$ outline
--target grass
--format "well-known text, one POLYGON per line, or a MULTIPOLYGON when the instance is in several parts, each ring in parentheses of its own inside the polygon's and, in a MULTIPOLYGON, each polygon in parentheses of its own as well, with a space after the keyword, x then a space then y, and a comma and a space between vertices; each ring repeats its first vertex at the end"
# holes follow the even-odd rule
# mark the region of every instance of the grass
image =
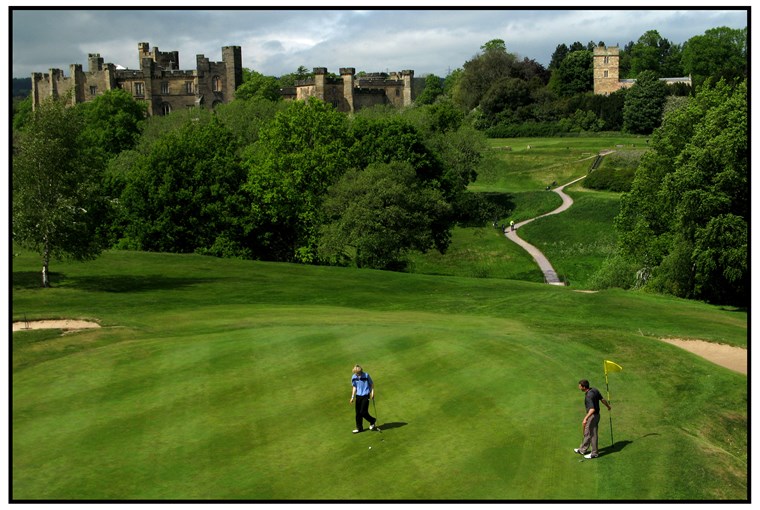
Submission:
MULTIPOLYGON (((617 162, 639 158, 646 141, 644 137, 609 134, 560 138, 489 139, 492 149, 487 155, 476 181, 469 186, 472 192, 503 194, 514 207, 511 213, 497 221, 498 225, 530 219, 552 211, 561 205, 561 198, 555 193, 546 191, 546 186, 565 184, 587 174, 597 153, 604 150, 613 150, 617 162)), ((598 192, 583 188, 582 182, 566 189, 577 202, 568 211, 535 221, 520 229, 520 236, 543 251, 562 279, 577 289, 586 288, 592 276, 612 252, 616 241, 613 225, 619 202, 619 193, 598 192)), ((444 256, 434 252, 412 255, 411 271, 418 273, 516 279, 534 282, 544 280, 533 258, 520 256, 521 249, 501 236, 490 235, 492 224, 479 227, 466 227, 455 230, 450 248, 444 256)))
POLYGON ((537 219, 520 229, 520 236, 543 252, 552 263, 558 274, 574 288, 587 288, 592 275, 600 268, 605 259, 615 252, 617 236, 613 226, 613 221, 619 210, 619 194, 615 193, 595 192, 582 188, 582 181, 564 190, 575 202, 566 212, 537 219))
POLYGON ((56 332, 19 332, 12 335, 11 498, 17 500, 440 500, 744 500, 748 498, 747 378, 658 340, 663 337, 695 338, 743 346, 747 344, 747 313, 660 296, 618 291, 585 294, 561 287, 509 280, 437 276, 227 260, 191 255, 108 252, 90 263, 52 263, 54 289, 37 288, 38 257, 22 251, 13 260, 12 318, 82 318, 98 320, 104 328, 61 335, 56 332), (579 443, 582 397, 575 384, 582 377, 603 388, 602 360, 616 360, 625 370, 611 375, 615 446, 610 447, 606 413, 602 416, 601 458, 581 463, 571 449, 579 443), (377 413, 384 432, 352 435, 353 409, 349 406, 351 366, 359 361, 377 384, 377 413))

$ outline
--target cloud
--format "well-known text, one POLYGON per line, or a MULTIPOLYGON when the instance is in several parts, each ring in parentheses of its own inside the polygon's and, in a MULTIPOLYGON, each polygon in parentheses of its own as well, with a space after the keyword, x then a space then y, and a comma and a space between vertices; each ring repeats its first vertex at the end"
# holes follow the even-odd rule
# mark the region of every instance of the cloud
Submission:
POLYGON ((28 76, 33 71, 45 72, 52 67, 68 70, 71 63, 86 63, 88 53, 100 53, 104 60, 132 68, 138 67, 137 42, 147 42, 163 51, 179 51, 181 68, 193 69, 196 54, 202 54, 213 61, 221 60, 221 46, 241 45, 244 66, 269 75, 278 75, 294 71, 301 65, 309 68, 325 66, 335 73, 339 67, 348 66, 367 71, 413 69, 418 76, 430 73, 441 75, 460 67, 477 53, 483 44, 492 39, 503 39, 509 51, 547 65, 557 45, 591 41, 622 45, 636 40, 648 30, 656 30, 671 42, 680 43, 713 27, 744 28, 748 23, 746 10, 673 10, 645 9, 623 10, 461 9, 457 8, 415 9, 233 9, 227 8, 200 10, 190 8, 170 10, 64 8, 56 10, 20 9, 11 10, 12 72, 14 77, 28 76))

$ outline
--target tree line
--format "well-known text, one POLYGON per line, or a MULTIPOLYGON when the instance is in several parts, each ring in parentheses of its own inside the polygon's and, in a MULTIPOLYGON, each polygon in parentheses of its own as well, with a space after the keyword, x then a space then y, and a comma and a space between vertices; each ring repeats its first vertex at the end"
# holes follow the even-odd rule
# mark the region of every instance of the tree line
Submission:
POLYGON ((686 297, 742 303, 747 293, 746 244, 748 212, 746 153, 746 85, 746 30, 718 28, 674 46, 651 30, 621 51, 621 68, 638 79, 634 87, 606 96, 593 95, 592 44, 558 45, 548 68, 508 52, 503 40, 489 40, 471 60, 445 78, 430 75, 414 106, 402 110, 376 106, 349 116, 318 100, 283 102, 278 90, 310 76, 304 67, 279 79, 247 69, 234 101, 212 110, 196 109, 147 119, 145 106, 121 90, 109 91, 93 101, 67 108, 65 99, 45 101, 33 114, 28 103, 15 103, 13 123, 12 228, 14 242, 39 251, 43 260, 43 285, 50 285, 48 267, 51 257, 95 258, 103 249, 116 248, 403 270, 409 251, 447 250, 453 226, 487 221, 505 211, 466 188, 476 177, 488 136, 531 136, 607 130, 652 134, 652 148, 640 164, 616 222, 622 244, 597 277, 598 286, 645 287, 686 297), (693 74, 694 89, 671 89, 658 79, 664 75, 693 74), (718 135, 719 127, 736 122, 730 137, 718 135), (708 148, 696 155, 695 142, 706 143, 708 148))

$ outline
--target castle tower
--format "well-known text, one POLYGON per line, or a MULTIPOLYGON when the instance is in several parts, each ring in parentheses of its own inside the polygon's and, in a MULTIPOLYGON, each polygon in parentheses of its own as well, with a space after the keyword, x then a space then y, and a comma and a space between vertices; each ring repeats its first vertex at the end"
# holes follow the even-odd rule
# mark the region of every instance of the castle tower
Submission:
POLYGON ((234 96, 235 90, 241 85, 243 80, 242 63, 242 55, 240 46, 226 46, 222 48, 222 59, 225 64, 226 74, 225 78, 226 82, 224 93, 224 98, 225 102, 231 101, 234 96))
POLYGON ((343 80, 343 95, 348 107, 348 111, 352 113, 355 111, 353 94, 354 90, 355 72, 355 68, 340 68, 340 74, 343 80))
POLYGON ((414 100, 412 86, 414 74, 414 70, 402 70, 403 84, 403 106, 410 106, 414 100))
POLYGON ((326 82, 327 68, 323 67, 313 68, 315 84, 315 97, 321 100, 325 101, 326 86, 326 82))
POLYGON ((606 95, 613 93, 621 88, 619 81, 619 47, 615 46, 611 47, 601 46, 594 47, 593 58, 593 63, 594 93, 606 95))
POLYGON ((101 57, 99 53, 89 53, 88 56, 88 72, 93 73, 97 71, 103 71, 103 65, 104 61, 101 57))

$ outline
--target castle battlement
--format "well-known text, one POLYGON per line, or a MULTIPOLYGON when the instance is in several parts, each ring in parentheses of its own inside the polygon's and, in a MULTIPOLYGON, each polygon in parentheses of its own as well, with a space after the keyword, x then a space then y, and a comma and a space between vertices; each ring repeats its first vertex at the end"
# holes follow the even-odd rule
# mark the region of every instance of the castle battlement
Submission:
POLYGON ((149 43, 141 42, 137 44, 139 69, 117 69, 113 63, 105 64, 99 53, 88 53, 88 72, 83 73, 81 64, 71 64, 70 77, 66 77, 61 69, 51 69, 49 73, 32 73, 32 100, 34 109, 47 97, 56 97, 71 94, 71 104, 90 101, 108 90, 119 88, 127 91, 136 99, 147 103, 149 114, 167 114, 173 110, 206 105, 211 106, 231 101, 238 86, 242 85, 242 59, 240 46, 226 46, 222 48, 222 62, 212 62, 202 55, 196 55, 197 69, 179 70, 179 51, 162 52, 156 47, 151 49, 149 43))

